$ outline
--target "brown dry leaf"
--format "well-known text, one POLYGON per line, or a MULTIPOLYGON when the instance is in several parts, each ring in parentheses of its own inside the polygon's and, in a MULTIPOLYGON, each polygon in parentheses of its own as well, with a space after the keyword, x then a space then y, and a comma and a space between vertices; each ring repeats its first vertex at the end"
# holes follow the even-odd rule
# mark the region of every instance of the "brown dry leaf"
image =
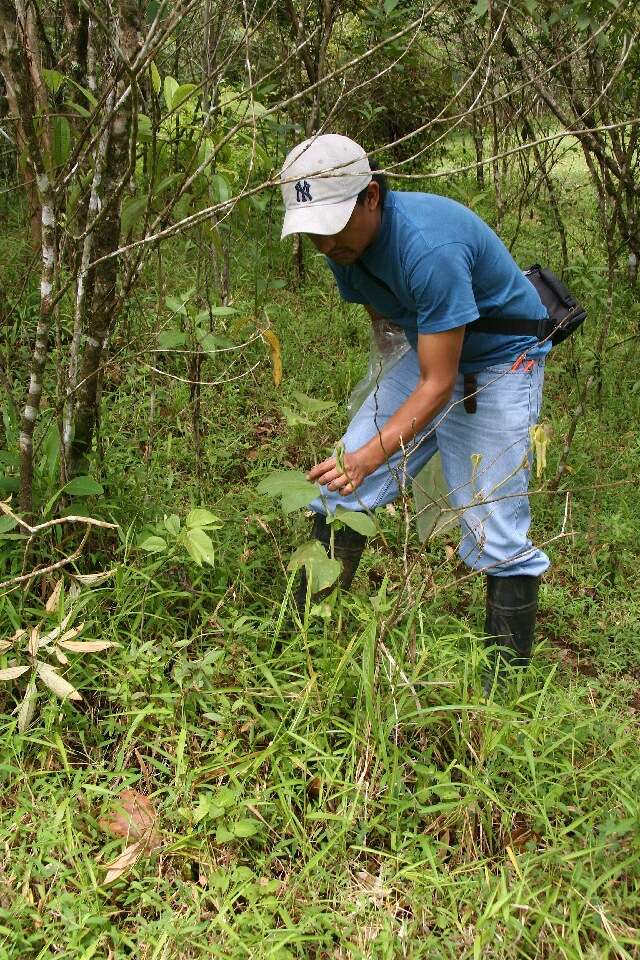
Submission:
POLYGON ((58 674, 56 670, 48 664, 41 661, 36 661, 36 673, 46 686, 63 699, 67 698, 70 700, 81 700, 82 696, 71 684, 58 674))
POLYGON ((116 573, 116 568, 110 570, 97 573, 80 575, 79 573, 74 575, 75 579, 82 585, 94 585, 104 581, 116 573))
POLYGON ((25 635, 27 631, 26 629, 18 629, 10 639, 9 643, 14 643, 21 639, 25 635))
POLYGON ((261 330, 262 334, 267 341, 269 345, 271 352, 274 385, 278 387, 282 380, 282 367, 281 346, 280 341, 276 334, 270 329, 261 330))
POLYGON ((455 558, 456 552, 454 548, 447 543, 444 547, 446 557, 449 562, 452 562, 455 558))
POLYGON ((126 847, 124 851, 113 861, 104 867, 107 871, 103 884, 106 885, 116 880, 136 864, 146 851, 146 845, 145 838, 144 838, 126 847))
POLYGON ((66 640, 62 638, 58 641, 58 646, 73 652, 80 653, 87 653, 98 652, 117 645, 114 642, 94 640, 82 641, 66 640))
POLYGON ((150 848, 159 845, 162 839, 160 834, 156 829, 157 813, 151 799, 135 790, 126 788, 116 799, 113 810, 105 817, 99 820, 100 827, 118 837, 137 840, 144 839, 150 848))
POLYGON ((18 712, 18 731, 23 734, 28 727, 34 715, 37 696, 37 689, 34 682, 30 681, 28 685, 23 699, 18 712))
POLYGON ((54 588, 49 598, 46 603, 45 607, 46 613, 52 613, 57 609, 63 584, 63 579, 60 578, 54 588))
POLYGON ((69 660, 63 652, 56 647, 53 652, 57 660, 61 665, 65 666, 69 665, 69 660))
POLYGON ((7 668, 0 670, 0 681, 11 680, 17 678, 30 669, 29 665, 24 666, 16 666, 7 668))
POLYGON ((0 640, 0 653, 2 653, 8 649, 12 646, 12 642, 8 640, 0 640))
POLYGON ((83 621, 79 626, 75 627, 58 637, 57 642, 59 644, 64 644, 71 640, 80 634, 86 624, 83 621))
POLYGON ((31 656, 36 656, 40 645, 40 639, 38 627, 34 627, 31 632, 30 639, 28 643, 28 651, 31 656))
POLYGON ((62 635, 66 629, 73 612, 69 612, 65 617, 60 625, 52 630, 41 639, 41 646, 45 645, 62 635))

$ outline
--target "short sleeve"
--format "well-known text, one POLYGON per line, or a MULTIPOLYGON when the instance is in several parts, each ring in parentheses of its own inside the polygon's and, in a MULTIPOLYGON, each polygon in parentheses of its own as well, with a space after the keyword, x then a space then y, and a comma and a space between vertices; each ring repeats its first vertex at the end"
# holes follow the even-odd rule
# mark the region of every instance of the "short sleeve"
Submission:
POLYGON ((448 243, 430 250, 418 247, 412 251, 408 272, 408 281, 412 297, 416 304, 418 332, 424 334, 440 332, 458 327, 474 321, 480 316, 473 293, 470 254, 464 243, 448 243))
POLYGON ((366 305, 369 302, 364 295, 353 287, 349 281, 347 270, 332 262, 329 258, 325 258, 327 263, 335 277, 338 289, 342 300, 352 303, 357 303, 366 305))

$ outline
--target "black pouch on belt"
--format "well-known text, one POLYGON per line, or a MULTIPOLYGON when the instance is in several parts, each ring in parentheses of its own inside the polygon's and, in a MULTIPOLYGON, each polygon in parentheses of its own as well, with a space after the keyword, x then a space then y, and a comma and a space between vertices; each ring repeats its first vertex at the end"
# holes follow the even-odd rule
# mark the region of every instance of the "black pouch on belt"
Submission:
POLYGON ((464 384, 463 403, 465 411, 469 414, 474 414, 477 409, 477 399, 476 395, 477 389, 477 379, 474 373, 468 373, 464 375, 464 384))

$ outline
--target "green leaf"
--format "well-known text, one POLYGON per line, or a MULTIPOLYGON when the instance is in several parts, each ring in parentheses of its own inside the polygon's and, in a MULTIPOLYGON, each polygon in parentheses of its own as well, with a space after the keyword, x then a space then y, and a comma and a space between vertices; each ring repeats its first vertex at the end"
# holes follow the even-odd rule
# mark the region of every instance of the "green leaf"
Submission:
POLYGON ((212 566, 214 565, 215 555, 213 544, 209 536, 203 529, 198 527, 191 529, 187 529, 184 534, 184 542, 187 550, 195 563, 199 566, 204 562, 212 566))
POLYGON ((70 125, 66 117, 56 116, 53 121, 53 160, 56 168, 62 167, 67 161, 70 155, 71 141, 70 125))
POLYGON ((65 80, 65 76, 57 70, 51 69, 42 69, 41 73, 47 87, 54 94, 58 92, 65 80))
POLYGON ((146 196, 136 198, 126 198, 122 205, 121 220, 121 227, 122 233, 126 235, 136 224, 146 209, 148 200, 146 196))
POLYGON ((385 14, 389 14, 399 5, 399 0, 384 0, 383 6, 385 14))
POLYGON ((162 84, 161 77, 157 67, 153 61, 151 61, 150 66, 150 74, 152 87, 155 94, 158 95, 160 91, 162 84))
POLYGON ((158 553, 166 551, 167 547, 167 542, 162 537, 156 536, 150 536, 139 543, 139 547, 149 553, 158 553))
POLYGON ((229 807, 235 804, 238 797, 238 793, 229 787, 222 787, 212 798, 212 803, 225 808, 229 807))
POLYGON ((301 408, 311 413, 315 413, 332 409, 336 407, 335 401, 324 401, 312 398, 301 392, 294 390, 293 393, 301 408))
POLYGON ((171 110, 172 106, 173 98, 179 86, 178 82, 172 76, 165 76, 163 87, 164 98, 167 109, 171 110))
POLYGON ((323 547, 318 541, 314 540, 300 546, 293 554, 287 566, 287 570, 291 572, 304 565, 311 584, 311 589, 314 593, 330 587, 337 579, 341 571, 341 562, 328 557, 323 547))
POLYGON ((182 295, 180 298, 171 296, 166 297, 165 302, 168 309, 174 313, 185 315, 187 314, 185 303, 190 299, 190 293, 182 295))
POLYGON ((5 515, 0 515, 0 535, 8 532, 14 529, 18 525, 18 521, 12 517, 5 515))
POLYGON ((175 513, 164 518, 164 525, 168 532, 174 536, 178 536, 180 532, 181 523, 179 518, 175 513))
POLYGON ((489 0, 478 0, 473 10, 471 15, 472 19, 479 20, 487 14, 488 8, 488 4, 489 0))
POLYGON ((214 306, 210 308, 210 312, 212 316, 224 317, 233 316, 237 314, 238 310, 234 308, 229 306, 222 305, 220 306, 214 306))
POLYGON ((195 84, 191 83, 187 83, 179 86, 175 89, 171 102, 171 109, 180 111, 181 108, 185 108, 187 106, 192 94, 197 88, 195 84))
POLYGON ((5 467, 10 467, 19 468, 20 464, 20 459, 18 454, 7 450, 0 450, 0 466, 5 467))
POLYGON ((203 508, 196 508, 189 513, 186 518, 186 524, 187 528, 219 528, 222 524, 221 519, 208 510, 203 508))
POLYGON ((19 479, 11 477, 0 477, 0 492, 17 492, 19 489, 19 479))
POLYGON ((218 173, 217 173, 210 176, 209 180, 211 189, 217 203, 225 203, 231 196, 232 191, 229 182, 225 177, 218 173))
POLYGON ((315 426, 316 422, 295 412, 290 408, 283 405, 281 408, 288 426, 294 428, 300 426, 315 426))
POLYGON ((259 830, 259 825, 255 820, 245 819, 241 819, 231 824, 230 829, 233 835, 240 838, 247 838, 256 834, 259 830))
POLYGON ((223 825, 219 825, 216 831, 215 837, 216 843, 225 843, 230 841, 234 839, 234 835, 223 825))
POLYGON ((103 494, 104 490, 103 486, 93 478, 89 476, 79 476, 74 478, 63 487, 61 492, 67 493, 72 496, 90 496, 103 494))
POLYGON ((298 471, 276 471, 261 481, 257 488, 258 492, 271 497, 281 497, 283 512, 288 513, 305 506, 312 502, 318 495, 318 487, 306 480, 298 471))
POLYGON ((71 110, 79 115, 84 118, 90 118, 91 112, 83 106, 74 101, 65 101, 65 107, 70 110, 71 110))
POLYGON ((376 525, 373 519, 365 512, 349 510, 340 505, 337 505, 335 513, 336 518, 342 523, 364 536, 371 537, 376 535, 377 531, 376 525))
POLYGON ((179 330, 175 329, 171 329, 160 332, 158 339, 159 347, 165 350, 169 350, 184 346, 186 343, 186 334, 179 330))

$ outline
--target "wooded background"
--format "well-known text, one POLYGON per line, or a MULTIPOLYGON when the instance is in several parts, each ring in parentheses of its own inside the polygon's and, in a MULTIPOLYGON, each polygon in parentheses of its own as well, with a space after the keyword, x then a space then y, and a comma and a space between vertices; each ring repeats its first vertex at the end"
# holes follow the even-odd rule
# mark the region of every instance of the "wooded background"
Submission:
POLYGON ((404 0, 147 0, 0 0, 0 606, 1 758, 0 955, 10 957, 215 957, 634 958, 639 957, 640 685, 638 569, 640 153, 640 12, 636 0, 483 0, 425 5, 404 0), (339 299, 323 262, 300 237, 279 242, 282 212, 278 173, 289 148, 322 131, 345 133, 364 145, 395 189, 440 192, 466 203, 493 225, 522 267, 541 261, 562 276, 589 310, 584 329, 550 355, 532 490, 535 538, 553 558, 541 591, 539 647, 531 670, 497 702, 481 701, 482 580, 455 564, 455 534, 417 543, 411 498, 375 515, 376 537, 351 592, 296 615, 291 608, 292 550, 309 533, 297 509, 310 501, 301 471, 328 455, 345 426, 347 401, 367 362, 367 318, 339 299))

